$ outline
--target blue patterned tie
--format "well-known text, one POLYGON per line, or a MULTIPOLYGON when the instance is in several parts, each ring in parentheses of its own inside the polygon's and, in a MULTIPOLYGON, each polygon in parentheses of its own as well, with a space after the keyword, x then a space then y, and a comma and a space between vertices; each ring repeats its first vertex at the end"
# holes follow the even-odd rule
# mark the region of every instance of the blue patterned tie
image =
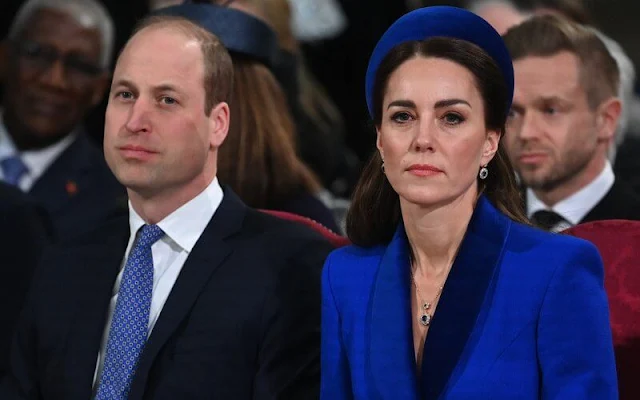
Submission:
POLYGON ((4 176, 4 180, 8 183, 15 186, 19 184, 20 180, 24 174, 28 172, 27 167, 19 156, 15 155, 4 159, 0 161, 0 166, 2 169, 4 176))
POLYGON ((165 234, 157 225, 144 225, 141 229, 125 265, 107 342, 104 366, 96 396, 96 400, 122 400, 127 399, 139 358, 147 339, 150 308, 152 296, 154 271, 151 246, 165 234))

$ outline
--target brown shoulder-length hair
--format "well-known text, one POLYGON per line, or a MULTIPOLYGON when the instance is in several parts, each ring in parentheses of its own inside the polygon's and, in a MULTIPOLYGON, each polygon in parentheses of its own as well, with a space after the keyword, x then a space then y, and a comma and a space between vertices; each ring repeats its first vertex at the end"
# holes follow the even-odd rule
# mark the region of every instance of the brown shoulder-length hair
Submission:
POLYGON ((296 130, 283 92, 271 71, 261 63, 239 55, 232 54, 234 69, 234 81, 230 107, 231 113, 231 120, 228 134, 218 153, 218 176, 221 181, 229 186, 250 206, 256 208, 275 208, 293 196, 305 193, 316 194, 321 188, 318 179, 299 157, 296 151, 296 130))
MULTIPOLYGON (((373 122, 378 129, 381 125, 383 101, 390 75, 402 64, 408 60, 417 57, 430 57, 446 59, 458 63, 470 71, 474 76, 476 85, 484 101, 485 121, 487 130, 496 130, 504 136, 507 111, 510 104, 509 91, 501 72, 495 61, 480 48, 469 42, 451 38, 432 38, 422 41, 414 41, 402 43, 390 51, 380 64, 374 81, 373 98, 373 122)), ((391 240, 401 218, 399 197, 386 178, 381 168, 382 162, 380 153, 376 151, 365 166, 354 192, 351 206, 347 216, 346 227, 349 238, 354 244, 366 247, 387 243, 391 240)), ((528 223, 524 211, 524 204, 516 182, 515 174, 501 140, 497 152, 487 167, 490 173, 485 180, 478 179, 478 193, 484 193, 497 208, 514 221, 528 223)))

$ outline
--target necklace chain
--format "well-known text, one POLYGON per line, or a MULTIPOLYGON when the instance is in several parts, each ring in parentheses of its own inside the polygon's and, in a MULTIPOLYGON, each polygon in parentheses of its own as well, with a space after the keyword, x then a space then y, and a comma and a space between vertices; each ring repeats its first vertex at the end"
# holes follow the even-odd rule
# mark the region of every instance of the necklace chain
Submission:
POLYGON ((418 319, 421 324, 426 327, 430 324, 433 314, 430 310, 432 306, 439 298, 442 292, 444 285, 439 286, 438 290, 435 296, 431 302, 425 302, 421 292, 415 279, 414 271, 412 267, 411 271, 411 275, 412 281, 416 289, 417 295, 419 300, 421 304, 422 311, 418 319))

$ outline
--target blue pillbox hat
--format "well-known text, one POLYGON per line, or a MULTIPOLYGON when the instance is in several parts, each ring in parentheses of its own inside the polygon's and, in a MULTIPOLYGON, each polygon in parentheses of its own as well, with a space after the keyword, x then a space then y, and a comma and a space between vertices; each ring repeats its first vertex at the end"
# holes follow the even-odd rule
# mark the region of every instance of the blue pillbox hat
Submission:
POLYGON ((376 45, 370 59, 366 74, 365 90, 367 104, 370 115, 373 119, 373 88, 378 67, 388 53, 399 44, 410 41, 420 41, 435 37, 448 37, 467 41, 474 44, 484 50, 497 64, 501 71, 509 92, 509 103, 505 115, 509 110, 513 96, 514 79, 513 64, 509 53, 499 33, 487 22, 476 14, 461 8, 446 6, 432 6, 418 9, 406 14, 393 23, 376 45))

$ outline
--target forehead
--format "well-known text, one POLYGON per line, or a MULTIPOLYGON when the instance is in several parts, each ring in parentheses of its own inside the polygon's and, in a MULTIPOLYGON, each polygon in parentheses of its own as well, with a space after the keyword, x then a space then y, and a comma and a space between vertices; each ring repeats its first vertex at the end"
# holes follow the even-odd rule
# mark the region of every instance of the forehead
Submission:
POLYGON ((62 11, 48 8, 42 8, 33 12, 25 22, 24 28, 19 36, 25 39, 34 40, 55 46, 62 50, 75 51, 97 56, 100 54, 102 42, 100 33, 97 28, 83 25, 73 17, 62 11))
POLYGON ((546 57, 532 56, 523 58, 514 62, 515 84, 515 98, 545 96, 543 97, 554 96, 571 95, 582 91, 580 80, 580 71, 578 58, 573 54, 569 52, 562 52, 555 55, 546 57))
POLYGON ((415 57, 402 64, 390 75, 384 100, 392 101, 391 97, 405 97, 415 101, 422 100, 435 102, 442 99, 455 97, 470 100, 480 97, 473 74, 463 66, 450 60, 430 57, 415 57))
POLYGON ((203 57, 200 44, 196 39, 190 38, 179 30, 171 27, 148 27, 139 32, 127 43, 116 64, 114 79, 118 77, 134 81, 133 83, 154 85, 171 83, 183 87, 202 87, 204 76, 203 57))

